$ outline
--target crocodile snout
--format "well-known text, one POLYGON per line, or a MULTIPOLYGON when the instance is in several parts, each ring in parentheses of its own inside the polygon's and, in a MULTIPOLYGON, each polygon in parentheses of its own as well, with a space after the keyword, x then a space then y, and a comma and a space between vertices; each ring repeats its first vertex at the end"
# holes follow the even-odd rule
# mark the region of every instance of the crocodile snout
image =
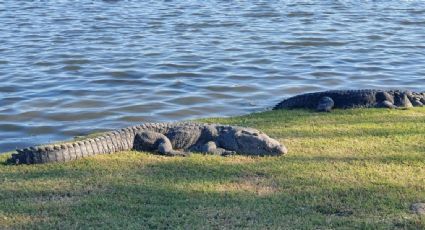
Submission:
POLYGON ((280 155, 287 154, 288 151, 286 147, 280 144, 277 146, 275 146, 272 150, 276 155, 280 155))

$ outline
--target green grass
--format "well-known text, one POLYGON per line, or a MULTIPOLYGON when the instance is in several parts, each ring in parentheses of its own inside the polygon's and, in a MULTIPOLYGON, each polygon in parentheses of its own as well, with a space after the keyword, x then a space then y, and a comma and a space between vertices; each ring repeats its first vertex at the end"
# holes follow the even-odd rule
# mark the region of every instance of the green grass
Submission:
MULTIPOLYGON (((345 229, 350 228, 373 229, 425 229, 425 216, 419 216, 409 211, 410 205, 415 202, 425 202, 425 107, 408 110, 362 109, 350 110, 336 110, 330 114, 305 111, 273 111, 232 118, 211 118, 204 121, 255 127, 284 143, 290 151, 285 157, 223 157, 199 155, 195 154, 186 158, 170 158, 147 153, 129 152, 97 156, 62 164, 30 165, 13 166, 0 164, 0 228, 58 228, 130 228, 134 229, 155 228, 198 229, 246 228, 267 229, 345 229)), ((4 162, 9 155, 0 155, 0 162, 4 162)))

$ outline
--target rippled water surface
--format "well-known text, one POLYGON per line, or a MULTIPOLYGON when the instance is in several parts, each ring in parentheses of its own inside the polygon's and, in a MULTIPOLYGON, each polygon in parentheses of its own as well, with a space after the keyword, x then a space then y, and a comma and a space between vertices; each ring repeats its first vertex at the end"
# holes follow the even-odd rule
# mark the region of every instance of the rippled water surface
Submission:
POLYGON ((0 151, 65 139, 99 130, 123 127, 146 121, 168 121, 204 117, 237 115, 260 110, 272 106, 284 97, 317 90, 348 88, 402 88, 424 91, 425 82, 425 1, 334 1, 328 0, 306 1, 77 1, 10 1, 0 1, 0 151))

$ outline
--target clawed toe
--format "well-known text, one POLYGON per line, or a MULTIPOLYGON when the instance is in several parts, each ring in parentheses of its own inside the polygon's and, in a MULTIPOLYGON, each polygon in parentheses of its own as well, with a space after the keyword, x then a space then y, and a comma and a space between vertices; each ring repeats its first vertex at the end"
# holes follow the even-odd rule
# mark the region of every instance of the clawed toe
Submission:
POLYGON ((380 108, 384 108, 395 109, 398 107, 394 105, 394 104, 387 100, 384 101, 378 104, 379 109, 380 108))
POLYGON ((220 155, 225 157, 234 155, 237 153, 234 151, 225 151, 220 155))
POLYGON ((186 157, 191 155, 191 153, 190 152, 186 152, 182 151, 173 150, 171 151, 170 151, 164 154, 166 156, 173 156, 171 157, 177 156, 186 157))

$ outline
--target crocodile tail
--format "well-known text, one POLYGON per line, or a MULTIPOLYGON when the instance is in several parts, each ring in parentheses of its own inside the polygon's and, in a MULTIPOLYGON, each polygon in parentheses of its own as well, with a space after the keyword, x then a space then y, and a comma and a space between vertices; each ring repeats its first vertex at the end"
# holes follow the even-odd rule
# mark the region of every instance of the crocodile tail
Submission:
POLYGON ((108 154, 121 151, 131 150, 133 147, 135 134, 133 129, 128 128, 117 131, 108 132, 98 137, 85 139, 85 140, 61 144, 55 144, 43 146, 39 146, 16 150, 16 153, 12 154, 12 157, 7 160, 7 163, 12 164, 38 164, 54 162, 65 162, 99 154, 108 154))

